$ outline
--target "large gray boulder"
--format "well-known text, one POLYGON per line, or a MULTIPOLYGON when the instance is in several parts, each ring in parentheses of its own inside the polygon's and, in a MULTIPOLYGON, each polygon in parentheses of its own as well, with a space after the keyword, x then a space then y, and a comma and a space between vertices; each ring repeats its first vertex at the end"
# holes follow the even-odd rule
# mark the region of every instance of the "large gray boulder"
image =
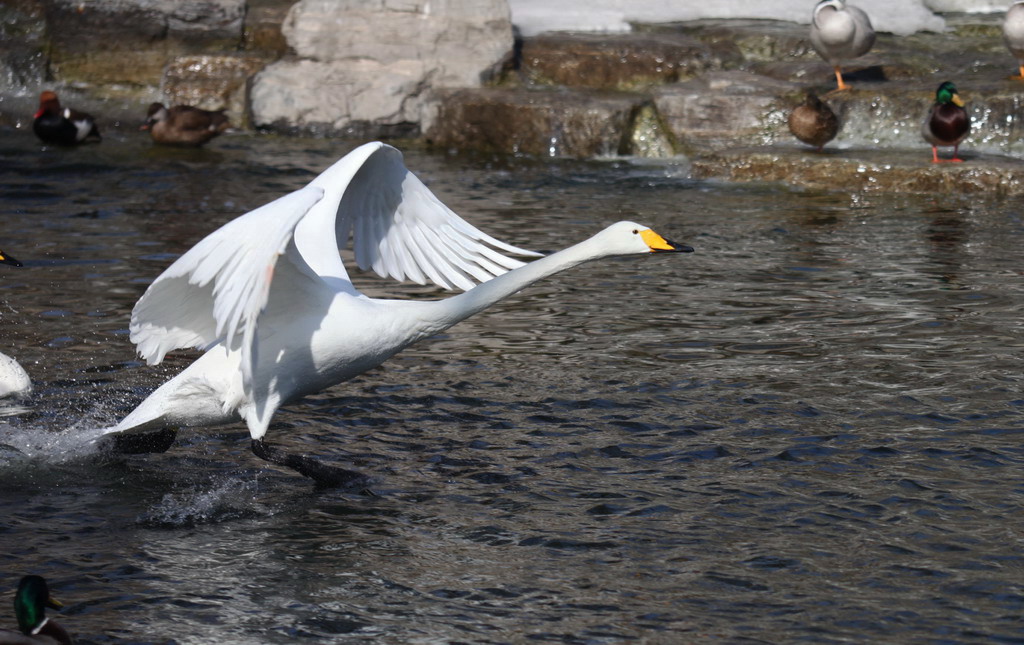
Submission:
POLYGON ((764 144, 770 143, 777 132, 784 128, 789 111, 801 94, 800 84, 770 78, 739 70, 711 72, 690 81, 658 87, 652 91, 655 106, 667 126, 685 150, 764 144))
POLYGON ((506 0, 301 0, 289 12, 282 30, 297 56, 271 64, 254 78, 250 98, 253 123, 259 127, 363 136, 410 135, 429 128, 435 117, 438 105, 433 90, 446 88, 479 87, 513 50, 513 36, 506 0))

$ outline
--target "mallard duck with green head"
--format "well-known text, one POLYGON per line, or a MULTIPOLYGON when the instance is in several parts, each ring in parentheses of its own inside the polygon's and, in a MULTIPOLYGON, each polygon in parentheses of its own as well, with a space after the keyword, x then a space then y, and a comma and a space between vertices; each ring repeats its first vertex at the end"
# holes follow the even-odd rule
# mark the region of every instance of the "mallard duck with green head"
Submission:
POLYGON ((795 108, 791 113, 788 120, 788 125, 791 132, 797 139, 816 148, 820 152, 824 145, 835 138, 840 126, 839 119, 829 106, 818 97, 814 92, 808 91, 802 104, 795 108))
POLYGON ((922 126, 922 137, 933 146, 933 163, 939 163, 943 161, 962 162, 958 155, 959 144, 965 139, 970 130, 970 119, 954 84, 947 81, 939 85, 936 94, 936 98, 922 126), (937 152, 937 146, 954 147, 952 158, 947 160, 939 159, 937 152))
POLYGON ((19 631, 0 631, 0 645, 71 645, 73 641, 69 633, 59 624, 45 616, 46 608, 60 609, 63 605, 51 597, 45 579, 37 575, 30 575, 22 578, 17 589, 14 600, 14 609, 18 624, 19 631))

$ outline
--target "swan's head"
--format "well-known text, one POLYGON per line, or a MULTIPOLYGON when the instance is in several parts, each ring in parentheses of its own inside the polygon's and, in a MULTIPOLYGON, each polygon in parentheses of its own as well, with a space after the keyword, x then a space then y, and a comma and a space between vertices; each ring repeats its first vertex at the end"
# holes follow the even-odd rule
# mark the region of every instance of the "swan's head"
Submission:
POLYGON ((608 227, 599 235, 611 253, 623 255, 650 253, 669 253, 694 252, 693 248, 687 245, 673 242, 666 239, 648 227, 634 222, 622 221, 608 227))

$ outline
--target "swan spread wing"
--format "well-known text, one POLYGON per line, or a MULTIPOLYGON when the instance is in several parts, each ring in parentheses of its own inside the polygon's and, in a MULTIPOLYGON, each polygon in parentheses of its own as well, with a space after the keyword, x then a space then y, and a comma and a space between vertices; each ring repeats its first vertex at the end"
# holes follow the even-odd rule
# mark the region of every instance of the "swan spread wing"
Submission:
MULTIPOLYGON (((258 316, 266 305, 277 258, 285 251, 297 223, 324 196, 321 189, 307 186, 235 219, 210 234, 178 259, 153 282, 133 309, 129 336, 137 346, 139 354, 151 364, 159 363, 168 352, 180 348, 207 348, 222 339, 230 349, 239 346, 238 334, 242 332, 241 347, 246 355, 250 350, 258 316)), ((243 360, 243 366, 248 367, 252 361, 243 360)))
POLYGON ((359 268, 371 268, 383 277, 411 280, 421 284, 428 280, 442 287, 466 289, 524 264, 500 252, 531 256, 541 255, 503 243, 477 229, 446 207, 404 165, 399 150, 377 141, 358 147, 318 176, 309 185, 239 217, 208 235, 171 265, 152 284, 133 309, 130 332, 141 356, 151 364, 159 363, 169 351, 181 348, 207 349, 218 342, 242 351, 242 368, 246 390, 251 388, 251 373, 258 348, 254 344, 259 316, 272 299, 289 297, 287 285, 272 289, 275 270, 297 270, 338 290, 356 294, 338 255, 350 237, 359 268), (291 261, 278 266, 282 253, 291 261))
MULTIPOLYGON (((484 233, 464 220, 448 208, 414 175, 404 166, 401 151, 379 142, 361 146, 323 173, 311 185, 324 187, 327 194, 316 210, 325 209, 334 226, 337 246, 343 248, 351 241, 357 265, 364 270, 371 269, 381 276, 424 284, 430 282, 443 288, 468 290, 476 284, 523 265, 521 261, 508 257, 504 253, 526 256, 540 255, 505 243, 484 233), (353 170, 352 160, 363 162, 353 170)), ((300 242, 299 247, 308 261, 307 251, 300 242)))

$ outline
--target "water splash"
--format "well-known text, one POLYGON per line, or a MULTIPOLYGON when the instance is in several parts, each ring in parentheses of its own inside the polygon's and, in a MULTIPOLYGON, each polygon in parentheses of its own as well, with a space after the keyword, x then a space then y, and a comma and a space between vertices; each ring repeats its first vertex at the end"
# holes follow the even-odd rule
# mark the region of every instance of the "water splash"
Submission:
POLYGON ((165 494, 155 506, 140 516, 140 522, 149 525, 167 527, 177 527, 218 522, 246 517, 267 516, 272 512, 255 499, 259 489, 257 479, 241 480, 234 476, 220 478, 208 483, 206 488, 189 484, 189 489, 165 494))
MULTIPOLYGON (((46 423, 22 423, 18 417, 12 417, 10 422, 0 423, 0 465, 20 461, 33 460, 56 464, 61 464, 95 455, 99 450, 95 440, 104 434, 103 428, 110 425, 110 414, 101 408, 96 408, 70 424, 63 424, 59 420, 46 423)), ((3 409, 12 415, 32 412, 30 407, 17 406, 16 410, 8 407, 3 409)))

